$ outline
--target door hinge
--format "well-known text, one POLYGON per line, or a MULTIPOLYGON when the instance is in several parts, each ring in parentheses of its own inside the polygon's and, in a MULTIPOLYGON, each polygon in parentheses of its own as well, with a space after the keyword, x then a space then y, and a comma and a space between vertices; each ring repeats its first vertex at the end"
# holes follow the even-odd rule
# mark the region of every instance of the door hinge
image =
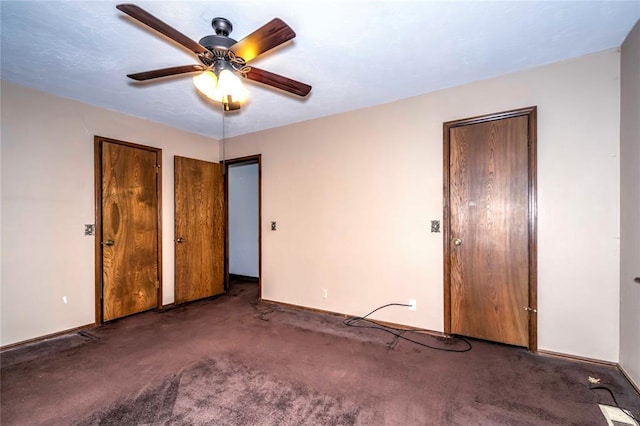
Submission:
POLYGON ((159 281, 156 281, 155 284, 156 289, 159 289, 159 281))
POLYGON ((537 310, 533 308, 529 307, 523 307, 524 310, 530 313, 537 313, 537 310))
POLYGON ((161 167, 161 165, 157 164, 155 165, 154 166, 154 167, 156 171, 156 173, 159 173, 159 171, 161 167))

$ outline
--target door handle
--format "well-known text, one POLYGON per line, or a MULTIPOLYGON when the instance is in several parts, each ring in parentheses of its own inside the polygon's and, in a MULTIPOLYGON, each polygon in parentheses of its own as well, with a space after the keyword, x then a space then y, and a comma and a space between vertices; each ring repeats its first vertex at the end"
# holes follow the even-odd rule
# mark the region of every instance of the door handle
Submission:
POLYGON ((100 243, 104 246, 112 246, 116 243, 112 240, 107 240, 103 242, 100 243))
POLYGON ((456 237, 453 241, 453 244, 456 246, 460 246, 462 243, 461 239, 457 238, 456 237))
POLYGON ((181 237, 180 237, 175 240, 177 244, 178 243, 183 243, 184 241, 185 240, 181 237))

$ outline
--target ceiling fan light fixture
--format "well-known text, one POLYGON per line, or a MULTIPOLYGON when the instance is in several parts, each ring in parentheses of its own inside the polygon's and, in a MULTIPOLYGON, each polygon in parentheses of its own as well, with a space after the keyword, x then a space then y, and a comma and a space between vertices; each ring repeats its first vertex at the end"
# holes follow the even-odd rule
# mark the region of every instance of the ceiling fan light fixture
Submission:
POLYGON ((249 92, 243 84, 238 76, 229 70, 225 69, 220 72, 218 79, 218 88, 223 94, 223 96, 231 96, 235 102, 243 102, 247 100, 249 95, 249 92))
POLYGON ((232 71, 223 68, 218 75, 209 70, 201 73, 193 78, 194 85, 201 93, 216 102, 227 103, 233 98, 233 102, 243 102, 247 100, 249 93, 240 80, 232 71))
POLYGON ((214 101, 216 97, 221 98, 216 92, 218 91, 217 87, 218 79, 216 75, 211 71, 205 71, 193 77, 193 82, 198 91, 214 101))

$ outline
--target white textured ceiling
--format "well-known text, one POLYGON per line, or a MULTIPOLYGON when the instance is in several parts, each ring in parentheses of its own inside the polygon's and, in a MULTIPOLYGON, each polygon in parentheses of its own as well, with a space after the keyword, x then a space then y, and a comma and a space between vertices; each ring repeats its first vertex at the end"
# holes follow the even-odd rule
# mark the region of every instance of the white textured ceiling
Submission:
MULTIPOLYGON (((640 1, 503 1, 499 2, 365 1, 350 0, 334 1, 236 1, 140 1, 135 3, 196 41, 213 32, 209 23, 213 17, 222 16, 232 21, 234 27, 231 36, 238 40, 275 17, 281 18, 296 31, 297 37, 292 41, 252 61, 253 65, 313 85, 312 93, 304 100, 247 81, 252 97, 240 112, 224 115, 224 133, 226 137, 252 132, 392 101, 619 46, 640 16, 640 1)), ((219 105, 210 104, 196 93, 189 76, 136 85, 125 74, 160 68, 199 63, 193 55, 137 23, 116 9, 117 1, 9 1, 1 0, 1 79, 216 138, 223 136, 223 114, 219 105)))

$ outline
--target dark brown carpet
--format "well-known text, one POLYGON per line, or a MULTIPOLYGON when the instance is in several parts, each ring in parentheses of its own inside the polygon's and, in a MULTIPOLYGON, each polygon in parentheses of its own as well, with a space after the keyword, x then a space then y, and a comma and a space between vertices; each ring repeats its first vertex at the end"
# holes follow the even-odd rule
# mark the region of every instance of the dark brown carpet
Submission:
MULTIPOLYGON (((237 282, 227 295, 160 312, 149 312, 112 322, 92 330, 6 351, 1 356, 1 421, 3 425, 425 425, 606 425, 597 403, 613 404, 607 391, 587 389, 587 376, 597 377, 614 392, 620 404, 640 414, 640 398, 617 369, 532 354, 526 350, 474 340, 470 353, 445 353, 421 347, 376 330, 350 328, 343 325, 342 318, 256 302, 257 285, 237 282)), ((451 346, 447 340, 419 334, 412 337, 433 345, 451 346)))

